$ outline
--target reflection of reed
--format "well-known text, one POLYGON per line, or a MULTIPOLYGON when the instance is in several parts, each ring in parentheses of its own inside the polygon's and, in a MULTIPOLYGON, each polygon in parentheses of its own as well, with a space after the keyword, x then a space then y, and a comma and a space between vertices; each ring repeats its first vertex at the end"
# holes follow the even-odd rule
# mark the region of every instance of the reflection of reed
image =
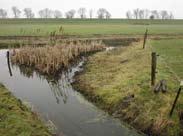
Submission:
POLYGON ((53 92, 54 96, 55 97, 58 104, 60 103, 60 98, 62 98, 64 103, 68 102, 67 101, 67 97, 68 99, 67 94, 67 90, 68 86, 67 88, 67 83, 66 79, 63 79, 59 80, 49 80, 51 81, 47 80, 51 90, 53 92))
POLYGON ((82 70, 81 67, 83 64, 85 60, 84 56, 83 58, 81 58, 79 63, 66 71, 59 74, 56 77, 52 76, 45 75, 41 74, 37 71, 30 67, 29 67, 22 65, 18 66, 20 65, 12 64, 13 68, 18 68, 20 72, 20 74, 24 76, 29 78, 33 78, 34 76, 42 81, 46 80, 47 81, 50 88, 55 98, 57 103, 59 104, 60 103, 60 99, 62 99, 64 103, 66 103, 68 99, 68 91, 72 90, 71 82, 73 81, 73 77, 75 74, 75 72, 82 70))
POLYGON ((61 79, 58 80, 57 78, 55 79, 51 77, 47 77, 49 76, 39 74, 39 72, 33 70, 32 68, 24 66, 24 65, 19 66, 15 65, 13 65, 13 68, 18 68, 20 72, 20 74, 28 78, 33 78, 33 77, 35 73, 35 76, 41 80, 45 80, 45 78, 48 83, 51 90, 54 95, 55 99, 56 97, 56 101, 59 105, 60 101, 60 98, 62 98, 64 103, 68 102, 67 101, 67 90, 69 89, 69 85, 70 85, 68 80, 68 76, 67 72, 66 72, 61 75, 61 79))
POLYGON ((85 58, 82 58, 82 60, 79 64, 74 67, 73 67, 66 72, 66 71, 61 73, 60 76, 59 80, 53 80, 52 78, 50 79, 47 78, 47 81, 50 87, 50 88, 54 95, 58 104, 59 104, 60 100, 60 98, 62 98, 64 103, 66 103, 68 98, 68 90, 69 92, 72 88, 71 83, 73 79, 73 77, 75 73, 76 72, 82 70, 81 67, 83 64, 85 60, 85 58))
POLYGON ((27 67, 22 65, 23 66, 19 66, 20 74, 21 74, 26 77, 31 78, 33 77, 34 71, 33 72, 32 68, 27 67))

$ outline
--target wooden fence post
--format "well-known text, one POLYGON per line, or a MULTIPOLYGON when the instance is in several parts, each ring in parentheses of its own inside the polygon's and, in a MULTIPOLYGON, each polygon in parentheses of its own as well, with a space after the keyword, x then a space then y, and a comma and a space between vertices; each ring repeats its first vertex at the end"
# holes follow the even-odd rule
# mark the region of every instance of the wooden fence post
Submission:
POLYGON ((176 97, 173 104, 169 115, 170 115, 171 118, 172 115, 175 107, 180 94, 181 90, 183 86, 182 81, 181 84, 176 96, 176 97))
POLYGON ((11 77, 12 75, 12 73, 10 65, 10 54, 8 50, 7 53, 7 62, 10 75, 11 77))
POLYGON ((156 52, 152 52, 152 58, 151 71, 151 85, 154 86, 155 85, 156 75, 156 69, 157 61, 157 57, 156 52))
POLYGON ((147 41, 148 29, 146 29, 146 31, 144 35, 144 36, 143 49, 145 49, 146 41, 147 41))

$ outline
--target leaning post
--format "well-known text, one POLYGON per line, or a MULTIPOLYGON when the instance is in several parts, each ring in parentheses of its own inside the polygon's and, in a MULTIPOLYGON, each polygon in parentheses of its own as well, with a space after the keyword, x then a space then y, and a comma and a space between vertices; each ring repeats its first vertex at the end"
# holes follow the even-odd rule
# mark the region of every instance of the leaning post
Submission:
POLYGON ((180 86, 177 93, 176 97, 173 104, 169 115, 170 115, 170 118, 172 116, 174 109, 176 105, 178 99, 181 91, 183 87, 183 81, 181 81, 180 86))
POLYGON ((12 73, 10 65, 10 54, 8 50, 7 53, 7 62, 10 75, 11 77, 12 75, 12 73))
POLYGON ((146 41, 147 41, 148 29, 146 29, 146 31, 144 35, 143 48, 144 49, 145 49, 146 41))

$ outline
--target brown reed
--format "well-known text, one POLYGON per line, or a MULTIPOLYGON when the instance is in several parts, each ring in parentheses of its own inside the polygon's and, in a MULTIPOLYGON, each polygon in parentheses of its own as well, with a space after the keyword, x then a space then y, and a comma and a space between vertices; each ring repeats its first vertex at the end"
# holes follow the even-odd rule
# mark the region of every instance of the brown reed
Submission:
POLYGON ((74 42, 69 42, 69 44, 65 42, 60 45, 50 46, 47 45, 43 47, 35 47, 25 46, 21 48, 14 51, 15 52, 14 55, 11 56, 11 60, 12 64, 22 65, 35 68, 35 69, 44 74, 53 75, 57 74, 60 71, 67 68, 77 59, 83 55, 92 52, 99 51, 104 49, 104 43, 103 45, 101 41, 93 41, 89 43, 85 42, 77 42, 77 44, 74 42))

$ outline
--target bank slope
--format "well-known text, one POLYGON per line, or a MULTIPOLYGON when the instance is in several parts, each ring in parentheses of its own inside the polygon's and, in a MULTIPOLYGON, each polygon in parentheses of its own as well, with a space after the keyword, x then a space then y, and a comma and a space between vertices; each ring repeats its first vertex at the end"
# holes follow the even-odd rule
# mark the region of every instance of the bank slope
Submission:
POLYGON ((176 95, 175 89, 176 91, 178 84, 174 74, 167 68, 163 59, 158 59, 158 68, 157 81, 163 79, 167 80, 168 88, 168 92, 155 94, 151 86, 150 76, 151 68, 151 58, 152 46, 148 44, 145 50, 142 49, 142 43, 134 43, 134 45, 118 48, 108 52, 102 52, 98 53, 93 56, 89 57, 88 61, 85 66, 85 71, 76 77, 76 81, 74 85, 77 90, 81 92, 90 100, 96 103, 98 106, 124 121, 125 121, 134 127, 143 132, 150 135, 158 135, 175 136, 180 134, 182 126, 179 120, 179 118, 178 114, 181 110, 177 108, 171 118, 169 116, 169 112, 174 99, 176 95))
POLYGON ((30 111, 27 107, 23 105, 21 101, 16 99, 1 83, 0 86, 0 135, 5 136, 51 136, 51 134, 38 117, 37 115, 30 111))

